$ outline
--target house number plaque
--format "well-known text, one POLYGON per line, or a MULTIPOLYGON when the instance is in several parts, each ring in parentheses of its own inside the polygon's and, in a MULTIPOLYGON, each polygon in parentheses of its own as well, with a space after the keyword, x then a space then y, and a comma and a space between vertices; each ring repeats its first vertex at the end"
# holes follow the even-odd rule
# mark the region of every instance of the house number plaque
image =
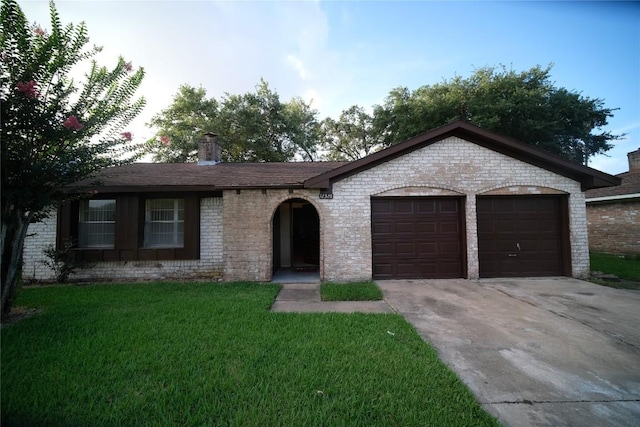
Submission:
POLYGON ((333 193, 328 193, 320 192, 319 194, 319 198, 322 199, 333 199, 333 193))

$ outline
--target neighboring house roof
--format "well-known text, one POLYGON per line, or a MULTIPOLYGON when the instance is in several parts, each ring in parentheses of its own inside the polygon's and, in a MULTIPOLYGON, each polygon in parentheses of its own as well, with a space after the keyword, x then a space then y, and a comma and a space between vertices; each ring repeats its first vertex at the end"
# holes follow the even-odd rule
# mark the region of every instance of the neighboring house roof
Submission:
POLYGON ((334 182, 452 136, 456 136, 498 152, 573 179, 581 183, 583 190, 619 185, 620 178, 563 159, 540 150, 530 145, 478 127, 462 121, 458 121, 427 132, 356 161, 350 162, 286 162, 196 164, 192 163, 135 163, 123 166, 105 169, 95 179, 82 181, 76 186, 91 187, 90 183, 97 180, 102 184, 95 188, 104 193, 119 192, 217 191, 221 190, 251 188, 257 189, 274 188, 314 188, 329 189, 334 182))
POLYGON ((640 172, 627 172, 615 175, 622 181, 620 186, 605 188, 595 189, 587 191, 585 195, 587 202, 622 200, 625 199, 640 198, 640 172))
POLYGON ((358 160, 328 171, 305 181, 305 187, 313 187, 329 188, 332 183, 395 158, 452 136, 456 136, 490 149, 580 182, 583 190, 619 185, 621 179, 605 173, 555 156, 530 145, 493 132, 488 131, 464 121, 457 121, 432 130, 358 160))
POLYGON ((585 194, 587 202, 606 202, 629 201, 632 199, 640 199, 640 149, 627 154, 629 163, 629 171, 616 175, 621 181, 621 186, 589 190, 585 194))
POLYGON ((222 163, 214 165, 199 165, 195 163, 135 163, 103 170, 95 179, 79 182, 80 187, 97 180, 102 184, 96 187, 100 192, 175 191, 215 191, 229 189, 256 188, 303 188, 303 182, 311 177, 341 166, 345 162, 271 162, 269 163, 222 163))

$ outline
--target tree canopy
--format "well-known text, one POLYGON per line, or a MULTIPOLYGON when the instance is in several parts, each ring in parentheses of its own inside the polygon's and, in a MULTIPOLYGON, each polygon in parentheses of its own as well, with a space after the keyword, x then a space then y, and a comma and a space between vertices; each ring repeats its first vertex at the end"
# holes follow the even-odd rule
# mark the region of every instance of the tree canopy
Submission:
POLYGON ((622 137, 601 129, 613 115, 612 109, 604 107, 604 101, 583 96, 579 93, 556 87, 550 77, 551 66, 544 68, 537 66, 523 72, 518 72, 501 67, 485 67, 478 69, 468 78, 456 77, 438 84, 423 86, 413 91, 403 86, 393 89, 382 104, 374 107, 373 120, 375 131, 383 136, 385 147, 400 142, 425 131, 459 119, 467 121, 488 130, 493 130, 578 163, 586 164, 589 158, 613 148, 611 142, 622 137))
POLYGON ((183 85, 174 97, 173 104, 154 117, 149 125, 159 128, 157 135, 146 144, 156 161, 169 162, 196 161, 197 143, 207 131, 217 133, 223 145, 223 161, 278 161, 326 159, 331 160, 354 160, 432 129, 457 120, 464 120, 486 129, 498 132, 578 163, 586 164, 592 156, 606 152, 612 147, 612 142, 623 136, 602 130, 615 110, 605 107, 603 99, 585 97, 578 92, 555 86, 551 79, 551 66, 544 67, 537 66, 520 73, 502 66, 478 68, 469 78, 456 77, 412 90, 406 87, 397 87, 391 90, 382 104, 373 106, 370 113, 358 104, 343 110, 337 120, 329 117, 319 122, 317 112, 298 97, 284 103, 263 79, 254 91, 240 95, 225 94, 220 100, 207 98, 204 89, 183 85))
POLYGON ((384 143, 382 135, 373 127, 373 117, 367 113, 362 107, 355 105, 343 111, 337 121, 327 117, 322 123, 322 147, 326 150, 328 160, 345 160, 350 161, 359 159, 381 149, 384 143))
POLYGON ((15 0, 3 0, 1 9, 0 94, 2 149, 1 153, 2 179, 2 227, 0 248, 2 263, 2 314, 8 313, 19 281, 23 245, 29 223, 43 219, 54 205, 79 195, 71 195, 60 191, 63 187, 90 177, 103 168, 132 161, 138 156, 130 134, 124 127, 139 114, 144 105, 144 98, 132 99, 144 76, 143 68, 135 69, 121 57, 113 68, 100 67, 93 58, 102 48, 95 46, 87 47, 89 40, 84 23, 63 25, 54 4, 50 2, 51 33, 36 25, 31 25, 15 0), (72 68, 87 63, 86 74, 77 82, 71 78, 72 68))
POLYGON ((222 146, 222 156, 225 161, 246 162, 275 162, 289 161, 297 157, 304 160, 316 160, 316 146, 320 132, 320 125, 317 119, 317 112, 300 98, 294 98, 287 102, 282 102, 276 92, 270 89, 267 82, 262 79, 253 92, 237 95, 226 93, 219 101, 214 98, 207 99, 205 89, 184 85, 180 87, 170 106, 153 117, 149 125, 157 127, 158 133, 145 144, 148 152, 153 154, 154 161, 165 162, 181 162, 197 160, 197 144, 205 132, 213 132, 218 135, 222 146))

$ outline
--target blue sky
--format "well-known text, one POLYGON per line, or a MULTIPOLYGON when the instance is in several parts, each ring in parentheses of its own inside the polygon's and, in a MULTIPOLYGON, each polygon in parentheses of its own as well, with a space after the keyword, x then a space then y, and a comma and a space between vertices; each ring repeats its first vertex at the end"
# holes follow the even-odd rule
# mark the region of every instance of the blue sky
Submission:
MULTIPOLYGON (((111 66, 119 54, 146 70, 147 75, 140 91, 147 99, 145 111, 131 126, 135 140, 142 142, 154 133, 144 125, 152 116, 169 105, 180 84, 205 87, 209 96, 251 91, 262 76, 286 100, 295 96, 303 97, 319 110, 321 118, 338 114, 355 103, 367 108, 382 102, 392 87, 403 86, 413 89, 457 76, 467 77, 478 67, 503 64, 517 71, 526 70, 536 65, 554 64, 551 74, 555 85, 580 92, 585 96, 604 99, 607 107, 618 108, 607 129, 613 132, 628 134, 607 155, 592 159, 590 166, 613 174, 628 170, 626 153, 640 148, 640 2, 399 2, 327 1, 317 2, 109 1, 60 1, 56 4, 63 23, 86 21, 92 43, 104 46, 99 62, 111 66)), ((46 1, 24 0, 19 2, 28 19, 48 28, 48 5, 46 1)))

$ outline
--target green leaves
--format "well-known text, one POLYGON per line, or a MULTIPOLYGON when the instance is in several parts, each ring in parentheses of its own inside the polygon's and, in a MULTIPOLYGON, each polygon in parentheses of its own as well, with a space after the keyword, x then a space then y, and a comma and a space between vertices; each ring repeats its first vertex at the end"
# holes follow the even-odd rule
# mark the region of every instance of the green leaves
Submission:
POLYGON ((374 126, 377 132, 384 136, 384 143, 388 146, 405 140, 420 133, 459 119, 466 120, 488 130, 493 130, 579 163, 585 164, 592 155, 603 153, 612 147, 610 142, 623 136, 600 130, 612 115, 612 109, 605 108, 603 100, 584 97, 578 93, 554 86, 550 79, 551 66, 544 68, 537 66, 520 73, 502 67, 485 67, 478 69, 467 80, 457 76, 443 83, 423 86, 412 92, 402 87, 392 90, 383 104, 374 107, 374 126))
POLYGON ((314 160, 320 128, 317 118, 317 111, 313 109, 300 98, 294 98, 283 104, 278 94, 270 89, 267 82, 261 80, 255 91, 239 95, 227 94, 219 101, 214 98, 206 99, 206 90, 185 85, 180 87, 171 105, 153 118, 149 124, 160 129, 155 137, 146 143, 147 151, 154 154, 154 160, 164 162, 181 162, 197 160, 197 144, 205 132, 213 132, 219 135, 222 146, 222 156, 225 161, 248 162, 292 161, 296 156, 304 160, 314 160))
POLYGON ((3 207, 7 205, 21 206, 28 211, 39 211, 60 200, 59 188, 84 178, 105 166, 120 164, 127 160, 120 157, 125 141, 119 136, 123 129, 143 108, 144 99, 132 99, 144 76, 144 72, 141 68, 133 72, 122 57, 112 70, 92 62, 83 81, 73 81, 69 75, 71 69, 94 57, 100 48, 86 46, 89 41, 85 24, 63 26, 54 4, 50 3, 51 15, 51 34, 36 26, 28 25, 24 15, 15 1, 9 0, 2 3, 2 131, 2 167, 3 207))
POLYGON ((346 160, 350 161, 355 160, 370 154, 382 148, 383 138, 381 134, 373 127, 373 117, 366 113, 362 107, 355 105, 348 109, 344 110, 337 121, 327 117, 322 123, 322 143, 323 147, 328 153, 329 160, 346 160))

